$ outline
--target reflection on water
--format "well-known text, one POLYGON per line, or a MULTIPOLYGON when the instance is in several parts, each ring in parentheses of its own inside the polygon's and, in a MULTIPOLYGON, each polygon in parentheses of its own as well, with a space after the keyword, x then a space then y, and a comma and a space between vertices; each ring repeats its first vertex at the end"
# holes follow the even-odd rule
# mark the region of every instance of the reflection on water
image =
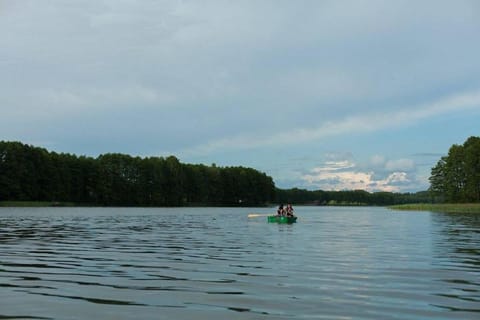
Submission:
POLYGON ((474 271, 479 269, 480 263, 480 215, 468 214, 447 214, 439 213, 432 216, 433 224, 438 228, 438 232, 434 233, 435 242, 437 246, 438 254, 440 259, 445 258, 449 262, 454 264, 460 262, 461 266, 465 268, 472 268, 474 271))
POLYGON ((397 212, 379 208, 346 208, 298 207, 299 221, 293 225, 267 224, 264 217, 246 219, 249 212, 269 213, 270 209, 194 208, 162 209, 74 208, 0 208, 0 319, 306 319, 478 319, 480 315, 480 216, 417 212, 397 212))
POLYGON ((435 227, 435 231, 432 235, 434 243, 435 265, 440 266, 444 271, 444 277, 440 280, 444 282, 449 289, 448 292, 439 292, 435 295, 448 298, 448 303, 437 306, 453 311, 461 311, 480 312, 480 279, 479 275, 480 265, 480 215, 466 214, 451 214, 437 213, 432 215, 432 223, 435 227))

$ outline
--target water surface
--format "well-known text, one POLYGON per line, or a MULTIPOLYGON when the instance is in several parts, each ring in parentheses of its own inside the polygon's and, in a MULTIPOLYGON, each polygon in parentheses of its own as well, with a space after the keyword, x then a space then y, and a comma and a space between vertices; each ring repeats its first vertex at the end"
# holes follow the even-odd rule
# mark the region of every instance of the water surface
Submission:
POLYGON ((274 209, 210 208, 141 209, 137 208, 0 208, 0 319, 368 319, 480 319, 480 216, 421 212, 403 212, 377 208, 297 207, 298 223, 291 225, 268 224, 265 217, 247 218, 248 213, 269 213, 274 209))

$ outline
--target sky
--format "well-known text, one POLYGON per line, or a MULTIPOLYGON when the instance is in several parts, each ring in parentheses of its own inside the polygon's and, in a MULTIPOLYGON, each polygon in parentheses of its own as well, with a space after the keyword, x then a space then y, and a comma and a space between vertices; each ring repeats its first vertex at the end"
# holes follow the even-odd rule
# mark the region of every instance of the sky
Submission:
POLYGON ((354 190, 408 192, 426 190, 431 169, 453 144, 461 144, 470 136, 480 136, 480 0, 429 1, 245 0, 240 1, 216 0, 48 0, 0 0, 0 140, 19 141, 55 151, 90 156, 116 152, 139 156, 176 156, 181 162, 251 167, 271 175, 277 187, 331 190, 354 190))

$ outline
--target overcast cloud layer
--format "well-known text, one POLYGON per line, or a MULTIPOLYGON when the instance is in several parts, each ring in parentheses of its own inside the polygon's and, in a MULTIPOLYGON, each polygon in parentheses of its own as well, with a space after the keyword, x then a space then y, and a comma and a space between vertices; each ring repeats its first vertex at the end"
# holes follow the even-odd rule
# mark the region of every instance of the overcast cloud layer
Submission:
POLYGON ((480 135, 480 3, 476 1, 250 1, 96 0, 72 1, 0 0, 0 140, 17 140, 57 151, 96 156, 101 153, 118 152, 144 156, 176 155, 183 162, 251 166, 272 175, 278 187, 296 187, 314 189, 356 189, 398 191, 416 191, 428 188, 429 170, 453 143, 462 143, 471 135, 480 135))

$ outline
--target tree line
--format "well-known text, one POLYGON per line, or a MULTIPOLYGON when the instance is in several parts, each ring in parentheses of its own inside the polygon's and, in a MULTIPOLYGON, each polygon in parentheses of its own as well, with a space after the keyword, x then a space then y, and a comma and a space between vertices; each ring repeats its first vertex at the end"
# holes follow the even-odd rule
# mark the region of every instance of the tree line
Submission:
POLYGON ((101 155, 96 158, 62 153, 50 152, 45 149, 16 142, 0 141, 0 201, 28 201, 73 202, 78 204, 110 206, 183 206, 192 205, 231 206, 235 205, 252 206, 262 205, 274 201, 275 186, 271 177, 254 169, 239 166, 235 167, 219 167, 215 165, 187 164, 181 163, 175 156, 141 158, 123 154, 113 153, 101 155))
POLYGON ((461 145, 453 145, 446 156, 442 157, 431 170, 429 190, 414 193, 369 192, 362 190, 334 191, 276 188, 272 178, 254 169, 240 166, 232 167, 221 167, 181 163, 175 156, 163 157, 147 157, 143 158, 117 153, 102 154, 96 158, 62 153, 50 152, 45 149, 16 142, 0 141, 0 201, 27 201, 72 202, 77 204, 111 206, 255 206, 278 203, 321 205, 390 205, 411 203, 466 202, 480 202, 480 137, 470 137, 461 145))
POLYGON ((450 203, 455 202, 461 203, 470 202, 480 202, 480 137, 471 136, 461 145, 454 144, 450 148, 447 155, 442 157, 432 169, 430 179, 430 191, 445 201, 450 203))
POLYGON ((429 203, 439 201, 431 193, 424 191, 413 193, 372 192, 372 193, 362 190, 330 191, 317 190, 313 191, 302 189, 294 188, 285 190, 277 189, 276 194, 277 202, 283 203, 302 204, 319 205, 340 206, 344 205, 355 206, 385 206, 401 204, 416 203, 429 203))

